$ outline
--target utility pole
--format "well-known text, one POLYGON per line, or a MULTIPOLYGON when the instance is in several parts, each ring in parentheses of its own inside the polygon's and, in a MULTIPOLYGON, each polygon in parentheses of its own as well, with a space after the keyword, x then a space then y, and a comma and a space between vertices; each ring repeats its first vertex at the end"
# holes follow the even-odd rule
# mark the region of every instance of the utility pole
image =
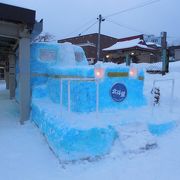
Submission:
POLYGON ((162 32, 161 35, 161 41, 162 51, 161 49, 162 57, 162 75, 165 75, 166 72, 168 72, 169 63, 169 59, 167 57, 167 40, 166 42, 167 36, 167 32, 162 32))
POLYGON ((101 56, 100 51, 101 53, 101 25, 102 21, 105 21, 104 17, 103 19, 102 17, 101 13, 97 19, 99 20, 98 34, 98 38, 97 49, 97 61, 100 60, 101 56))

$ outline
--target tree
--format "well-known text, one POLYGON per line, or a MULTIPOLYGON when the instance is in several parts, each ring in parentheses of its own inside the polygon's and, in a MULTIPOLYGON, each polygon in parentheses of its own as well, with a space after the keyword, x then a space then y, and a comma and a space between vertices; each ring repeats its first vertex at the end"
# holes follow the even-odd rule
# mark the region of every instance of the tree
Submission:
POLYGON ((42 33, 33 40, 33 42, 48 42, 55 41, 55 36, 47 32, 43 33, 42 33))

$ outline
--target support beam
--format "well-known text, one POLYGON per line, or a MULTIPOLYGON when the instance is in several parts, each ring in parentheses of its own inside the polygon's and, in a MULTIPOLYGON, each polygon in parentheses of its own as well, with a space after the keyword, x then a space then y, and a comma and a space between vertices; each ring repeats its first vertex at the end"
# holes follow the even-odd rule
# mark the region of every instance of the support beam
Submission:
POLYGON ((16 39, 18 39, 19 35, 19 32, 20 26, 14 23, 4 22, 5 21, 0 21, 0 28, 1 26, 0 31, 0 35, 3 37, 11 38, 16 39))
POLYGON ((5 77, 6 85, 6 89, 9 89, 9 61, 7 57, 5 65, 5 77))
POLYGON ((13 54, 11 55, 9 55, 9 85, 10 95, 10 99, 13 99, 15 96, 16 80, 15 77, 15 55, 13 54))
POLYGON ((37 32, 33 30, 35 23, 35 16, 36 12, 33 10, 23 8, 0 3, 0 57, 9 56, 5 61, 11 66, 9 68, 7 63, 6 66, 6 80, 7 88, 10 88, 10 98, 13 98, 15 95, 15 57, 14 52, 16 52, 18 57, 19 71, 18 83, 19 91, 19 101, 20 117, 20 121, 22 124, 29 119, 30 109, 30 70, 30 34, 33 32, 35 36, 41 31, 42 27, 43 21, 35 26, 39 26, 36 28, 37 32))
POLYGON ((129 54, 126 54, 126 66, 130 66, 131 58, 130 60, 129 54))
POLYGON ((29 36, 25 36, 21 38, 19 42, 19 71, 20 69, 19 76, 19 83, 20 107, 20 123, 23 124, 24 122, 25 121, 29 119, 30 111, 30 38, 29 36))

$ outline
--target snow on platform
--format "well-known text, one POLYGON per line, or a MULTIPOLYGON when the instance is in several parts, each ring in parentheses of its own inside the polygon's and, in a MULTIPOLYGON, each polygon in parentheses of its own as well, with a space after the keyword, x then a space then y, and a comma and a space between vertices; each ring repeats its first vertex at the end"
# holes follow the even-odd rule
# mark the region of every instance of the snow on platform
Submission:
POLYGON ((29 121, 24 124, 26 125, 20 125, 19 120, 18 107, 15 101, 9 100, 9 96, 8 91, 5 90, 5 85, 3 81, 0 81, 0 179, 5 180, 38 180, 55 179, 61 174, 59 171, 60 167, 58 161, 52 152, 49 148, 45 139, 41 134, 36 126, 29 121))

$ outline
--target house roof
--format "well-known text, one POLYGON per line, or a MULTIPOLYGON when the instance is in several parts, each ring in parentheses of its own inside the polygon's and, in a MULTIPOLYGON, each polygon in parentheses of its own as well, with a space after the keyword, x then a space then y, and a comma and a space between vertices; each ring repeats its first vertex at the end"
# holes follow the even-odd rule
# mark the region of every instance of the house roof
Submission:
POLYGON ((149 46, 155 46, 160 48, 162 46, 158 44, 153 42, 147 42, 145 43, 149 46))
MULTIPOLYGON (((91 34, 81 35, 67 38, 58 40, 59 43, 66 42, 75 42, 80 40, 84 42, 85 41, 88 39, 95 39, 95 40, 97 43, 98 33, 93 33, 91 34)), ((118 40, 118 39, 107 35, 101 34, 100 33, 101 38, 105 38, 113 40, 115 42, 119 41, 118 40)))
POLYGON ((35 23, 35 13, 37 13, 33 10, 28 9, 7 4, 1 3, 0 4, 0 20, 3 21, 7 21, 17 23, 22 23, 27 25, 29 27, 27 28, 33 29, 33 27, 35 23))
POLYGON ((17 48, 19 44, 20 35, 20 31, 23 31, 24 29, 23 28, 27 29, 30 36, 31 40, 38 35, 39 35, 42 30, 43 21, 41 20, 40 22, 36 22, 35 17, 36 12, 33 10, 28 9, 11 5, 0 3, 0 57, 5 56, 10 53, 14 53, 17 48), (20 29, 20 26, 22 26, 21 30, 20 29))
POLYGON ((103 49, 103 51, 108 51, 119 50, 133 48, 137 48, 135 47, 151 50, 153 50, 153 48, 147 46, 147 45, 143 39, 140 39, 140 37, 135 37, 137 38, 131 39, 124 38, 124 40, 121 39, 120 41, 111 46, 107 48, 103 49))
POLYGON ((143 39, 143 34, 139 35, 131 36, 127 37, 118 39, 118 42, 128 41, 136 39, 138 39, 138 38, 143 40, 144 38, 143 39))

